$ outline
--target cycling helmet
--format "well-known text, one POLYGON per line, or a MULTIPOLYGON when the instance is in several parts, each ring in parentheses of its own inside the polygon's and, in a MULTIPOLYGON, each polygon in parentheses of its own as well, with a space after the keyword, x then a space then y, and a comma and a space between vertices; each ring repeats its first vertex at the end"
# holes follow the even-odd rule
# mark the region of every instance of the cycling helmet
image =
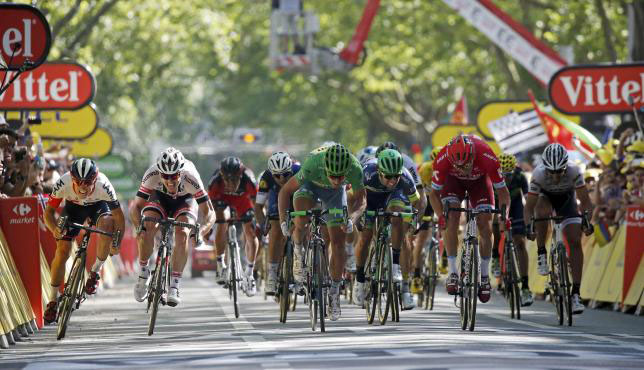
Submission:
POLYGON ((378 148, 375 146, 367 146, 359 151, 356 156, 361 163, 363 163, 372 158, 375 158, 375 154, 378 148))
POLYGON ((324 164, 325 162, 325 169, 328 175, 333 176, 344 176, 348 172, 351 161, 351 156, 349 152, 344 145, 336 143, 328 148, 325 153, 324 164))
POLYGON ((182 153, 173 147, 169 147, 165 149, 157 159, 156 166, 160 173, 167 175, 173 175, 177 173, 182 170, 185 164, 185 159, 182 153))
POLYGON ((225 158, 221 161, 220 168, 222 175, 229 177, 237 176, 241 174, 242 168, 242 164, 241 160, 237 157, 230 156, 225 158))
POLYGON ((402 174, 403 166, 403 159, 401 155, 398 151, 391 149, 384 149, 378 156, 378 169, 382 174, 387 175, 398 175, 402 174))
POLYGON ((400 151, 397 145, 394 143, 390 141, 388 141, 386 142, 380 146, 378 148, 376 152, 376 158, 383 150, 388 149, 392 149, 398 151, 400 151))
POLYGON ((288 153, 281 151, 273 153, 268 160, 268 168, 271 173, 275 175, 284 173, 291 172, 292 168, 292 160, 288 153))
POLYGON ((517 164, 517 160, 515 156, 511 154, 507 153, 503 153, 498 156, 502 172, 507 173, 513 172, 517 164))
POLYGON ((433 163, 430 161, 426 161, 421 164, 418 169, 422 184, 425 186, 430 186, 432 182, 433 167, 433 163))
POLYGON ((96 179, 98 174, 98 170, 96 164, 90 159, 85 158, 76 159, 72 164, 70 172, 74 180, 78 182, 89 183, 93 183, 96 179))
POLYGON ((561 144, 557 143, 552 143, 546 147, 542 155, 542 162, 546 169, 552 171, 556 171, 563 170, 567 168, 568 160, 568 155, 567 151, 561 144))
POLYGON ((473 159, 475 155, 475 149, 474 144, 470 136, 462 135, 458 135, 452 139, 448 145, 447 151, 448 157, 452 164, 459 166, 461 166, 467 163, 473 159))
POLYGON ((433 162, 437 157, 439 153, 442 149, 444 147, 440 146, 437 146, 432 149, 430 156, 430 161, 433 162))

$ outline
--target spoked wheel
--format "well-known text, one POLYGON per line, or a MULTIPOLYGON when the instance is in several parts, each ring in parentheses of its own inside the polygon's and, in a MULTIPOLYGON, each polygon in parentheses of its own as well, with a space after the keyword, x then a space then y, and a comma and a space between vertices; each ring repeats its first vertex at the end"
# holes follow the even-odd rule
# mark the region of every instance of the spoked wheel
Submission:
POLYGON ((470 291, 469 314, 469 330, 472 331, 474 330, 476 321, 476 312, 479 288, 480 281, 479 268, 479 257, 477 241, 473 241, 471 248, 472 248, 471 255, 470 275, 471 279, 470 291))
POLYGON ((326 313, 327 303, 324 284, 325 259, 322 250, 323 246, 317 245, 314 252, 314 256, 315 264, 314 263, 315 273, 316 297, 318 304, 318 314, 320 326, 320 331, 325 333, 325 319, 326 313))
POLYGON ((564 312, 562 290, 560 283, 558 279, 558 263, 556 263, 556 259, 553 252, 550 256, 550 277, 552 301, 555 307, 557 315, 559 325, 563 325, 564 317, 564 312))
POLYGON ((312 331, 315 331, 317 327, 318 313, 318 305, 319 303, 317 299, 317 288, 315 285, 315 274, 314 265, 315 261, 314 258, 315 256, 310 247, 308 260, 309 262, 309 274, 307 274, 307 297, 309 305, 309 310, 310 322, 312 331))
POLYGON ((514 309, 511 309, 511 317, 520 320, 521 318, 521 298, 519 286, 520 279, 519 276, 518 264, 515 251, 512 247, 508 256, 512 258, 509 259, 509 267, 510 277, 512 282, 511 289, 511 308, 513 305, 514 309))
POLYGON ((383 325, 386 323, 388 317, 389 309, 392 304, 393 292, 393 285, 391 273, 392 269, 391 252, 390 247, 385 244, 385 246, 379 256, 378 269, 377 275, 379 279, 377 286, 378 291, 377 296, 378 315, 380 324, 383 325))
MULTIPOLYGON (((467 326, 468 326, 469 312, 468 308, 470 299, 469 285, 472 278, 469 276, 471 260, 467 262, 464 255, 462 255, 460 263, 460 278, 458 283, 459 305, 461 321, 461 326, 462 330, 466 330, 467 326)), ((465 251, 461 252, 464 254, 465 251)))
MULTIPOLYGON (((154 332, 155 325, 158 312, 159 305, 163 292, 163 284, 165 280, 165 269, 163 265, 157 264, 153 277, 151 294, 149 294, 148 298, 150 301, 152 310, 150 314, 149 324, 148 329, 148 335, 151 336, 154 332)), ((159 261, 164 261, 166 257, 164 257, 159 261)))
POLYGON ((289 267, 292 262, 292 256, 287 252, 282 262, 280 271, 279 290, 277 293, 279 295, 280 313, 280 322, 285 323, 287 318, 287 314, 290 308, 290 299, 291 297, 289 289, 289 284, 290 280, 289 273, 289 267))
POLYGON ((425 300, 426 302, 425 308, 433 311, 434 304, 435 292, 438 275, 437 263, 438 263, 437 259, 438 248, 434 248, 430 250, 430 259, 428 273, 427 286, 425 294, 426 296, 425 300))
POLYGON ((397 283, 393 284, 392 293, 391 305, 392 319, 393 322, 400 322, 400 312, 402 305, 401 292, 400 285, 397 283))
POLYGON ((229 285, 229 295, 233 301, 235 317, 239 318, 238 293, 238 274, 241 272, 237 271, 238 267, 237 262, 238 257, 235 252, 235 248, 231 248, 232 251, 230 267, 229 285))
POLYGON ((562 302, 564 307, 565 317, 567 321, 568 326, 572 326, 573 317, 572 310, 572 303, 571 288, 570 277, 568 271, 568 265, 566 253, 566 250, 563 244, 558 246, 559 254, 559 267, 558 265, 561 284, 562 298, 562 302))
POLYGON ((375 319, 378 293, 378 282, 380 278, 378 275, 379 271, 377 269, 377 253, 375 253, 375 248, 370 248, 369 255, 365 269, 365 287, 364 306, 366 310, 368 323, 372 324, 375 319))
POLYGON ((57 321, 58 321, 57 332, 57 339, 59 340, 65 337, 67 326, 77 300, 82 292, 81 293, 85 261, 85 257, 84 253, 82 257, 74 259, 74 263, 70 275, 60 302, 57 321))

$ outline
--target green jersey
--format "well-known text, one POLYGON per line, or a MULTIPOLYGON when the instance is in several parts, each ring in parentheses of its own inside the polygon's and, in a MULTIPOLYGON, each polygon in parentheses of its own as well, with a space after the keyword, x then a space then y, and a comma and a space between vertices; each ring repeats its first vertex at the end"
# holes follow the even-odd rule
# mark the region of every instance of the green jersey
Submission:
MULTIPOLYGON (((300 170, 296 175, 299 184, 306 182, 310 182, 322 188, 333 188, 327 176, 325 168, 325 154, 328 147, 321 147, 312 151, 307 157, 302 164, 300 170)), ((354 192, 364 189, 362 167, 356 157, 350 154, 351 158, 349 169, 343 184, 350 184, 354 192)))

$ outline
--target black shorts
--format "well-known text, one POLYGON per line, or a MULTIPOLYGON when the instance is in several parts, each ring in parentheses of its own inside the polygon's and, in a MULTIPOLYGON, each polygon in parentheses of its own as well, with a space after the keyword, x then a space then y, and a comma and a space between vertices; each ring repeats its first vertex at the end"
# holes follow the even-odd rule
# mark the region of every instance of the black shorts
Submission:
MULTIPOLYGON (((90 219, 92 225, 96 225, 100 217, 107 215, 111 215, 111 212, 107 202, 103 201, 87 205, 80 205, 67 201, 62 212, 62 216, 68 216, 68 223, 84 224, 87 219, 90 219)), ((79 234, 80 230, 79 228, 68 227, 61 240, 71 240, 79 234)))
POLYGON ((551 205, 557 216, 568 217, 562 223, 562 228, 569 224, 581 223, 581 218, 578 211, 577 202, 574 189, 564 193, 557 193, 541 192, 540 196, 547 198, 551 205))
MULTIPOLYGON (((434 213, 434 212, 429 199, 429 197, 427 194, 427 205, 424 212, 423 216, 426 217, 433 217, 434 213)), ((429 224, 431 224, 427 221, 422 221, 419 227, 419 230, 428 230, 429 228, 429 224)))
POLYGON ((523 212, 524 208, 523 204, 521 199, 513 199, 510 205, 509 216, 512 223, 512 231, 513 235, 526 235, 526 229, 523 212))
POLYGON ((149 197, 142 211, 143 212, 147 210, 153 210, 159 213, 162 218, 166 218, 170 217, 175 219, 181 215, 186 214, 194 220, 197 221, 197 206, 196 202, 192 196, 188 194, 175 198, 158 191, 154 191, 149 197))

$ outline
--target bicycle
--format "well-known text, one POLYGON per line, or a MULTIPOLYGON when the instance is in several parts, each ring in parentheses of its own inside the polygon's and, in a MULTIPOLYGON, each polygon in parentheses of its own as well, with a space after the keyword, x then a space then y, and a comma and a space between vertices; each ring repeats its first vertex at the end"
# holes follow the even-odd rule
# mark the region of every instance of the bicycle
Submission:
POLYGON ((228 233, 228 250, 226 254, 227 265, 228 267, 227 271, 228 275, 227 280, 223 288, 227 288, 229 293, 229 297, 233 302, 235 317, 239 319, 238 289, 247 294, 248 288, 244 279, 243 278, 243 270, 241 262, 240 248, 237 237, 237 229, 236 225, 251 221, 253 217, 238 218, 240 219, 231 218, 227 220, 217 220, 216 224, 228 224, 227 235, 228 233))
POLYGON ((365 306, 368 324, 372 324, 375 319, 377 307, 379 321, 382 326, 387 322, 390 307, 392 311, 392 321, 396 322, 399 321, 400 302, 400 288, 398 284, 394 284, 392 275, 393 265, 392 253, 390 240, 391 228, 391 218, 396 217, 406 218, 413 217, 414 213, 406 212, 392 212, 381 210, 375 211, 366 211, 366 215, 375 217, 376 240, 371 242, 365 266, 365 281, 366 285, 365 300, 365 306))
MULTIPOLYGON (((555 308, 557 314, 559 325, 563 325, 564 321, 567 321, 568 326, 572 326, 572 296, 571 291, 572 285, 570 275, 570 268, 567 255, 567 249, 563 241, 563 229, 561 222, 569 218, 582 217, 582 227, 592 229, 592 225, 589 224, 587 217, 587 212, 582 215, 566 216, 553 216, 541 218, 532 218, 531 225, 533 229, 535 222, 545 222, 554 221, 554 239, 551 240, 551 246, 549 256, 550 271, 549 274, 549 283, 544 294, 548 295, 555 308)), ((534 233, 534 230, 529 230, 530 233, 534 233)))
POLYGON ((95 233, 105 235, 112 238, 112 246, 117 249, 120 237, 120 230, 113 233, 103 231, 99 229, 93 228, 94 224, 90 222, 89 226, 73 223, 67 224, 68 216, 61 216, 58 221, 57 226, 59 230, 63 230, 67 228, 74 228, 86 231, 76 252, 71 271, 65 284, 64 291, 60 298, 60 309, 57 316, 57 340, 61 340, 65 337, 67 326, 70 318, 73 311, 79 309, 80 305, 86 298, 83 282, 85 281, 85 270, 87 254, 87 248, 89 244, 91 233, 95 233))
POLYGON ((289 213, 289 225, 291 217, 312 217, 309 226, 309 234, 308 241, 304 243, 306 248, 305 252, 306 284, 306 289, 305 298, 308 303, 310 320, 312 331, 316 330, 318 320, 320 325, 320 331, 325 333, 325 321, 327 297, 326 298, 327 290, 330 286, 328 268, 328 260, 326 252, 326 246, 321 234, 321 228, 324 223, 323 216, 328 214, 336 216, 341 214, 346 220, 346 210, 338 209, 328 209, 326 210, 316 209, 304 211, 294 211, 289 213))
POLYGON ((297 295, 294 288, 295 286, 295 281, 293 275, 293 246, 291 238, 287 237, 284 249, 284 255, 280 263, 279 272, 279 278, 277 286, 276 293, 280 306, 280 323, 286 323, 288 311, 294 311, 297 303, 297 295))
POLYGON ((151 222, 157 224, 161 227, 161 237, 158 246, 157 256, 154 270, 152 274, 151 282, 148 287, 146 313, 150 313, 148 329, 148 335, 151 336, 154 332, 156 320, 158 314, 159 304, 166 305, 165 298, 169 290, 171 274, 170 258, 173 246, 171 238, 173 227, 177 227, 188 228, 192 230, 191 235, 195 236, 198 244, 200 244, 199 228, 199 224, 193 224, 177 221, 173 218, 167 218, 163 219, 147 216, 143 216, 140 223, 138 233, 145 231, 145 222, 151 222))
POLYGON ((421 277, 423 281, 423 292, 418 297, 418 302, 422 302, 422 307, 427 310, 433 310, 435 297, 435 291, 439 274, 438 273, 439 244, 438 235, 438 227, 433 217, 423 216, 423 222, 431 222, 431 233, 427 243, 424 248, 425 261, 423 269, 421 273, 421 277))
POLYGON ((511 318, 521 320, 520 306, 521 308, 521 298, 519 285, 521 281, 521 277, 519 275, 519 266, 514 243, 512 237, 512 232, 510 228, 509 230, 505 230, 505 236, 501 274, 501 279, 503 286, 502 291, 503 295, 508 301, 510 308, 511 318))
POLYGON ((476 215, 487 213, 499 213, 505 216, 505 209, 500 210, 496 209, 478 209, 455 207, 445 207, 444 211, 444 215, 446 222, 450 211, 466 213, 466 229, 459 261, 460 273, 457 293, 454 297, 454 304, 460 309, 461 325, 462 330, 468 330, 473 331, 475 327, 477 302, 480 280, 480 260, 476 219, 476 215), (457 305, 457 298, 459 301, 457 305))

